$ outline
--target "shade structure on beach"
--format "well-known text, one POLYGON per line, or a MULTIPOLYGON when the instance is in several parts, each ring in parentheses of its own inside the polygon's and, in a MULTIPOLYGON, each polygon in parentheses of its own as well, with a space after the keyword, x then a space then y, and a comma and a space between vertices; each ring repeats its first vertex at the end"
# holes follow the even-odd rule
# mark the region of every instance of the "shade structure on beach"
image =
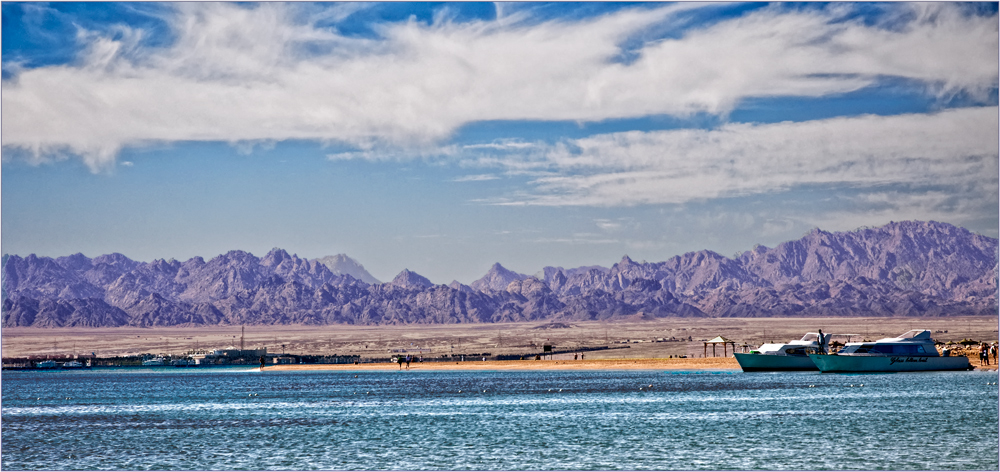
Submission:
POLYGON ((710 340, 704 342, 704 357, 707 357, 707 345, 712 343, 713 347, 713 357, 716 357, 716 345, 722 343, 724 348, 724 357, 728 357, 726 344, 732 344, 734 348, 734 354, 735 352, 735 341, 725 338, 721 336, 718 336, 710 340))

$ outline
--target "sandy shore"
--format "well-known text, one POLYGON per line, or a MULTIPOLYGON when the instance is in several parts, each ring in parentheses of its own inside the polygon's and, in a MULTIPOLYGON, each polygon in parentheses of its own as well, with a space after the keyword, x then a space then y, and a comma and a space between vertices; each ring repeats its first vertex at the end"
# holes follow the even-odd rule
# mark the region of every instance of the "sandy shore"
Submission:
MULTIPOLYGON (((741 370, 734 357, 719 358, 677 359, 618 359, 570 360, 482 361, 450 362, 412 362, 408 370, 413 371, 421 370, 426 371, 455 370, 472 371, 567 370, 741 370)), ((264 371, 285 371, 326 370, 349 371, 393 371, 400 370, 400 366, 393 363, 365 363, 359 364, 286 365, 270 366, 265 367, 264 371)), ((978 370, 997 370, 997 365, 978 366, 978 359, 969 359, 978 370)))
MULTIPOLYGON (((995 317, 885 318, 666 318, 649 321, 583 322, 532 322, 470 325, 338 326, 231 326, 144 328, 3 328, 0 338, 3 357, 66 357, 93 353, 99 357, 141 355, 181 356, 193 351, 246 347, 250 349, 266 348, 268 352, 304 355, 355 355, 369 359, 385 359, 401 353, 433 358, 489 353, 493 355, 532 355, 541 352, 544 344, 554 345, 557 351, 571 352, 595 346, 605 346, 613 349, 586 352, 586 359, 665 359, 713 357, 712 346, 704 346, 703 341, 722 335, 740 346, 755 347, 767 342, 781 342, 801 338, 805 332, 856 333, 860 339, 875 339, 893 336, 915 328, 932 330, 935 340, 943 342, 970 339, 994 342, 1000 334, 995 317)), ((725 356, 723 346, 717 346, 718 357, 729 357, 732 345, 725 356)), ((568 360, 557 355, 555 361, 568 360)))

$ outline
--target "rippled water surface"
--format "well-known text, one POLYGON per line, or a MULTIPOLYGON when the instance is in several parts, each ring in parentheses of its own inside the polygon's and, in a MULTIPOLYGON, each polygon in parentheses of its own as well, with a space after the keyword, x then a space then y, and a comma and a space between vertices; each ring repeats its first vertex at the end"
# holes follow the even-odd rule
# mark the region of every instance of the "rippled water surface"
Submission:
POLYGON ((578 469, 794 469, 803 470, 842 469, 941 470, 998 469, 998 389, 996 372, 854 374, 639 371, 532 372, 255 372, 244 368, 164 369, 101 369, 61 372, 2 372, 2 441, 0 468, 11 469, 424 469, 578 469))

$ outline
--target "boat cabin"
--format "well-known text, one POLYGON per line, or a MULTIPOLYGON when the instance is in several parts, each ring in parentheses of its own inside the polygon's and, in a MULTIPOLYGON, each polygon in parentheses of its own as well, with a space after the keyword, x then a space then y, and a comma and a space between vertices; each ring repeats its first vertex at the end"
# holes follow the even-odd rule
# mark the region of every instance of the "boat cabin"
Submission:
POLYGON ((899 356, 924 357, 935 357, 940 356, 938 352, 928 330, 911 330, 897 337, 880 339, 873 342, 849 343, 837 354, 848 355, 899 356))
MULTIPOLYGON (((801 339, 789 341, 788 343, 770 343, 761 345, 757 350, 753 351, 761 354, 778 355, 799 356, 804 357, 811 353, 816 353, 819 348, 819 333, 814 333, 810 332, 805 334, 801 339)), ((855 334, 824 334, 825 342, 830 343, 832 339, 836 345, 841 345, 845 342, 850 342, 851 337, 859 337, 855 334)))

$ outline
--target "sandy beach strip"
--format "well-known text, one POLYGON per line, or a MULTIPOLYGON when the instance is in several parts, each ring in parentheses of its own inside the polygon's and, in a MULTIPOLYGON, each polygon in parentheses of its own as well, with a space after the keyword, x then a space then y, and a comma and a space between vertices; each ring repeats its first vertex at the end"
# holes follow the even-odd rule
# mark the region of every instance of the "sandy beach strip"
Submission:
MULTIPOLYGON (((717 357, 711 358, 640 359, 557 360, 487 361, 443 362, 411 362, 409 371, 436 371, 451 370, 474 371, 555 371, 578 370, 741 370, 734 357, 717 357)), ((264 371, 390 371, 407 370, 405 364, 401 367, 396 363, 362 363, 360 364, 294 364, 265 366, 264 371)), ((978 366, 978 359, 970 359, 977 370, 997 370, 997 365, 978 366)))

